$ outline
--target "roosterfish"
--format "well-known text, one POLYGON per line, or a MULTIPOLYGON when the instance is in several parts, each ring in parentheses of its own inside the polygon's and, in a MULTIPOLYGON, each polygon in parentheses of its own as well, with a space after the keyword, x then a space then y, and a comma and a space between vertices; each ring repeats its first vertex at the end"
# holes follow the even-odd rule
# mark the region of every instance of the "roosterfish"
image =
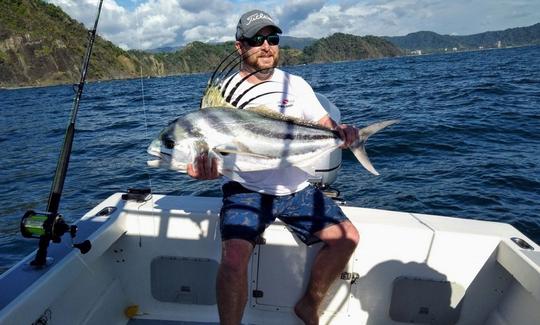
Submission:
MULTIPOLYGON (((231 101, 232 95, 225 96, 228 82, 221 82, 224 69, 216 76, 220 64, 209 81, 199 109, 176 119, 169 123, 149 145, 147 152, 158 159, 148 161, 148 166, 165 168, 187 173, 187 165, 195 162, 196 157, 202 154, 207 154, 209 158, 216 158, 218 172, 233 180, 238 179, 237 172, 259 171, 294 166, 314 176, 317 163, 320 158, 344 144, 337 131, 312 122, 284 115, 263 107, 244 109, 231 101)), ((388 120, 369 125, 358 130, 358 140, 348 147, 363 166, 374 175, 378 175, 365 152, 365 142, 373 134, 388 126, 400 122, 396 120, 388 120)), ((233 92, 250 76, 246 76, 233 87, 233 92)), ((233 68, 228 68, 227 76, 233 68)), ((246 93, 236 97, 243 98, 246 93)))

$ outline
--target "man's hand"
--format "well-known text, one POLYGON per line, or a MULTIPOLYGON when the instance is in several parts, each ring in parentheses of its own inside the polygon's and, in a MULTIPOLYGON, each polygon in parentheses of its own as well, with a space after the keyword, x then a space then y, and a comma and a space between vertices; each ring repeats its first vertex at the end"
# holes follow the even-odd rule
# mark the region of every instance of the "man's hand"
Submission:
POLYGON ((340 147, 344 148, 348 148, 351 145, 356 141, 358 140, 358 130, 356 127, 344 124, 340 124, 342 125, 338 125, 333 129, 335 130, 339 133, 340 137, 344 142, 342 146, 340 147))
POLYGON ((319 124, 325 126, 334 130, 338 132, 341 138, 344 142, 340 148, 347 148, 356 141, 358 140, 358 130, 356 127, 344 124, 339 125, 327 115, 318 121, 319 124))
POLYGON ((187 169, 187 174, 192 177, 199 180, 210 180, 218 178, 220 176, 217 170, 217 158, 210 159, 207 154, 202 154, 196 158, 194 164, 188 164, 187 169))

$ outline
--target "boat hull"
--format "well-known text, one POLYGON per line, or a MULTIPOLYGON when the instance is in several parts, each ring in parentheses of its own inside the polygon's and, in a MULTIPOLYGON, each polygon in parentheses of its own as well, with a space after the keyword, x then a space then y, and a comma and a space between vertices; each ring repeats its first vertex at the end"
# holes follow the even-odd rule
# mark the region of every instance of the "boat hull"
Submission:
MULTIPOLYGON (((27 265, 33 258, 33 254, 1 276, 0 324, 29 324, 42 317, 49 318, 53 324, 140 324, 152 320, 179 322, 218 323, 215 295, 215 277, 220 258, 219 210, 222 202, 219 198, 155 195, 145 203, 122 199, 122 193, 117 193, 102 202, 80 220, 77 242, 88 238, 92 243, 92 250, 84 256, 69 247, 70 238, 66 236, 61 244, 51 244, 50 253, 55 261, 39 271, 27 265)), ((361 232, 360 244, 339 279, 334 283, 322 308, 321 324, 401 324, 405 322, 440 324, 540 324, 540 247, 510 225, 492 222, 343 206, 343 210, 361 232), (510 238, 519 238, 529 243, 532 249, 521 248, 510 238)), ((251 324, 300 324, 292 308, 307 286, 311 264, 321 244, 306 247, 279 220, 264 232, 264 242, 256 246, 249 265, 249 299, 243 322, 251 324)))

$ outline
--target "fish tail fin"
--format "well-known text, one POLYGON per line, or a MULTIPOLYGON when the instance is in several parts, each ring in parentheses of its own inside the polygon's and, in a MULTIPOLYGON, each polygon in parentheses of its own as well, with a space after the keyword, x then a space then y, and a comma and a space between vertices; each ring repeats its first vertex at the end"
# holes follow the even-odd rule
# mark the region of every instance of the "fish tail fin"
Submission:
POLYGON ((379 175, 371 163, 369 159, 365 150, 365 144, 367 140, 370 136, 387 127, 391 125, 399 122, 399 120, 389 120, 381 122, 375 123, 363 128, 358 131, 358 141, 352 144, 349 148, 353 153, 357 159, 362 165, 366 169, 370 172, 375 175, 379 175))

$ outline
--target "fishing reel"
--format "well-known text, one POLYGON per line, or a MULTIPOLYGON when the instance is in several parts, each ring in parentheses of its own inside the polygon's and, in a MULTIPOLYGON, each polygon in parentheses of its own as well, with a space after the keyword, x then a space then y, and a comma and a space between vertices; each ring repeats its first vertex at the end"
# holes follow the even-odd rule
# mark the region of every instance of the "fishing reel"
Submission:
MULTIPOLYGON (((61 237, 69 231, 72 241, 76 235, 78 229, 76 225, 68 225, 64 220, 60 214, 48 212, 36 212, 32 210, 28 210, 21 219, 20 226, 21 235, 26 238, 35 238, 40 239, 38 251, 34 260, 30 264, 38 267, 46 265, 47 249, 50 241, 57 243, 61 243, 61 237)), ((82 254, 86 254, 91 248, 91 244, 89 240, 86 240, 80 243, 72 243, 73 247, 79 249, 82 254)))

